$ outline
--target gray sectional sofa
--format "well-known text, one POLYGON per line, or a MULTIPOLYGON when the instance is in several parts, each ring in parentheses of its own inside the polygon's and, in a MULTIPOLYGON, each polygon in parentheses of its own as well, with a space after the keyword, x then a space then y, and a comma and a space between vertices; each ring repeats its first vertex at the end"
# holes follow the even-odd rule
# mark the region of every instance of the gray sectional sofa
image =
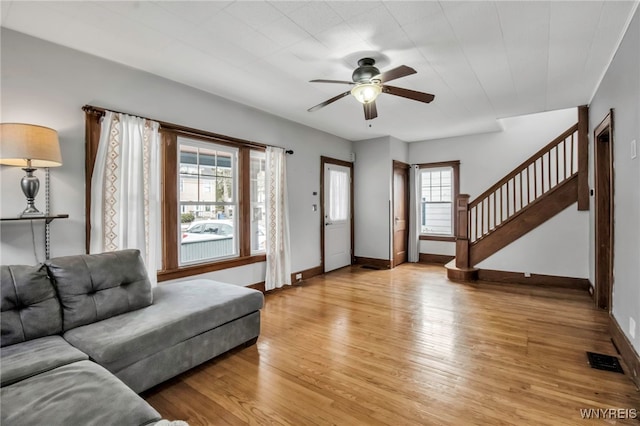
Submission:
POLYGON ((161 419, 160 415, 137 394, 235 347, 255 343, 260 331, 260 311, 265 300, 259 291, 208 280, 194 280, 151 287, 138 250, 125 250, 109 253, 60 257, 37 266, 1 266, 0 423, 4 425, 152 425, 161 419))

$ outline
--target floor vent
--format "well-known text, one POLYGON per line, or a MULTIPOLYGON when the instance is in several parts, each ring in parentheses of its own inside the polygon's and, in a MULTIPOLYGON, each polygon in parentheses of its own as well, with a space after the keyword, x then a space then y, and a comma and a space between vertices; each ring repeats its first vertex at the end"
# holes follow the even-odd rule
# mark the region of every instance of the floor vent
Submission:
POLYGON ((624 374, 624 372, 617 357, 608 355, 590 352, 587 352, 587 356, 591 367, 597 369, 608 371, 616 372, 624 374))

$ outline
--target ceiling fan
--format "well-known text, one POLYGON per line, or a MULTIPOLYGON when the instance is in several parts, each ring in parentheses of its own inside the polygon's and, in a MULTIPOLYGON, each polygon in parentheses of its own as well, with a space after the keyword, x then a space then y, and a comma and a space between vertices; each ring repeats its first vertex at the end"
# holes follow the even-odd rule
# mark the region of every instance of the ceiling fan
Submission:
POLYGON ((344 92, 313 107, 308 109, 309 112, 314 112, 330 104, 351 94, 360 102, 363 104, 365 117, 366 121, 377 117, 377 111, 375 100, 380 93, 385 93, 410 99, 426 103, 430 103, 435 97, 434 95, 422 92, 386 85, 386 82, 416 73, 416 69, 403 65, 382 73, 375 66, 375 60, 371 58, 363 58, 358 61, 358 66, 354 71, 352 75, 352 82, 348 81, 319 79, 309 81, 316 83, 329 83, 346 84, 354 86, 351 90, 344 92))

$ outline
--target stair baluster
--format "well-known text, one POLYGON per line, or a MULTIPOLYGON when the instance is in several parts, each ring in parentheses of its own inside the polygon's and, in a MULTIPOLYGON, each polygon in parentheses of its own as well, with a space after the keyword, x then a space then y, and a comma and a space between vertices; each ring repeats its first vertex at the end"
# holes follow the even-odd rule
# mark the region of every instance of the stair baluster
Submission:
POLYGON ((530 229, 523 230, 513 233, 503 229, 520 215, 524 215, 528 210, 535 211, 542 220, 547 220, 550 216, 544 212, 543 200, 555 191, 559 196, 554 208, 564 208, 577 199, 578 154, 578 124, 575 124, 516 168, 470 203, 468 194, 460 194, 456 200, 456 219, 458 223, 456 239, 456 253, 455 268, 472 269, 475 265, 530 229), (497 232, 504 241, 481 244, 491 236, 497 232))

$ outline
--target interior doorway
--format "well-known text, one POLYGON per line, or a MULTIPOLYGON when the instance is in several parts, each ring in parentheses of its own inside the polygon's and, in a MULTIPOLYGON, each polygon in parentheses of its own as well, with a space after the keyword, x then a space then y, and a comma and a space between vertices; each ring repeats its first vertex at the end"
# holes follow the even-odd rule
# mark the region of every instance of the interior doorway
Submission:
POLYGON ((353 264, 353 236, 354 232, 353 213, 353 163, 321 156, 321 247, 322 259, 321 266, 324 273, 353 264))
POLYGON ((614 186, 613 151, 613 109, 594 130, 594 159, 595 181, 595 305, 610 312, 613 286, 613 241, 614 231, 613 208, 614 186))
POLYGON ((409 204, 409 173, 410 167, 408 164, 393 160, 393 186, 392 201, 393 205, 392 230, 392 267, 395 267, 407 261, 408 252, 409 212, 408 206, 409 204))

